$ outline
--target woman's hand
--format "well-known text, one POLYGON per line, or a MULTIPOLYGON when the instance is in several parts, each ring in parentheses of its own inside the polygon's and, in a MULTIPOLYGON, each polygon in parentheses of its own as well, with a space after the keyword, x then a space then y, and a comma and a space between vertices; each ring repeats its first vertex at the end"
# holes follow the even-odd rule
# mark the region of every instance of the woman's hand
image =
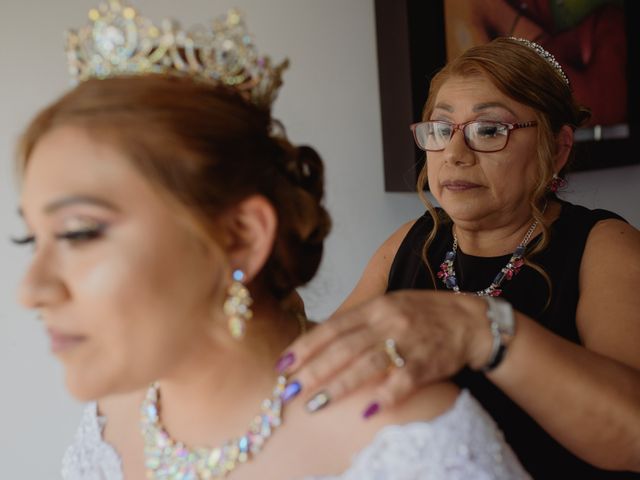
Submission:
POLYGON ((486 315, 486 303, 478 297, 457 295, 446 292, 406 290, 384 295, 337 314, 294 343, 281 358, 278 368, 296 379, 308 395, 322 391, 334 402, 369 382, 380 381, 375 400, 382 408, 392 406, 427 384, 451 377, 467 364, 476 369, 485 364, 490 354, 492 339, 486 315), (384 347, 386 339, 394 339, 399 354, 405 361, 404 367, 391 367, 390 358, 384 347))

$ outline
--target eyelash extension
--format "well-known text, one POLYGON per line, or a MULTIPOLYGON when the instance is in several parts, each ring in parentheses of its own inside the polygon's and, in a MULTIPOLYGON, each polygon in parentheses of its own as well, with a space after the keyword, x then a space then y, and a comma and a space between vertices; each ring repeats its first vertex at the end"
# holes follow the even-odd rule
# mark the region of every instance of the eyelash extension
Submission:
MULTIPOLYGON (((65 240, 73 243, 91 240, 98 238, 103 234, 105 228, 103 225, 95 228, 65 232, 55 235, 55 238, 59 240, 65 240)), ((26 235, 28 236, 18 238, 12 237, 11 242, 18 246, 32 245, 36 243, 35 235, 26 235)))
POLYGON ((100 226, 95 228, 80 230, 70 231, 58 234, 56 234, 56 238, 60 240, 65 240, 71 242, 79 242, 91 240, 98 238, 103 234, 104 230, 104 226, 100 226))
POLYGON ((35 243, 35 236, 33 235, 27 235, 27 236, 19 238, 11 237, 10 239, 13 244, 20 246, 30 245, 35 243))

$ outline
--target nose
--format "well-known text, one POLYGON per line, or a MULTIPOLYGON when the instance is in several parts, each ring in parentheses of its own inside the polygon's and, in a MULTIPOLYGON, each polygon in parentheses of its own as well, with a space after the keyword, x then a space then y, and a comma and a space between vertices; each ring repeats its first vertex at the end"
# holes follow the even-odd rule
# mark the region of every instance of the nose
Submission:
POLYGON ((465 140, 463 130, 458 126, 456 126, 452 133, 450 140, 443 152, 445 161, 451 165, 460 166, 472 165, 476 160, 475 152, 468 147, 465 140))
POLYGON ((54 255, 49 255, 45 252, 36 252, 19 286, 18 295, 19 302, 25 307, 31 309, 40 309, 54 306, 65 300, 68 296, 68 292, 67 288, 57 272, 56 261, 54 255))

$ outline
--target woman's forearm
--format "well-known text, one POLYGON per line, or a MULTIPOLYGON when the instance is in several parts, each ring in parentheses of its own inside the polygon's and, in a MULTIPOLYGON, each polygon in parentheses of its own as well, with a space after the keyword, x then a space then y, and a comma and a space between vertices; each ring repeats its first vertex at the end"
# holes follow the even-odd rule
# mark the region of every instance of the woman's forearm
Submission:
POLYGON ((487 377, 526 411, 553 437, 580 458, 603 469, 640 471, 640 372, 628 366, 574 344, 551 333, 524 315, 517 314, 518 329, 503 363, 487 377))

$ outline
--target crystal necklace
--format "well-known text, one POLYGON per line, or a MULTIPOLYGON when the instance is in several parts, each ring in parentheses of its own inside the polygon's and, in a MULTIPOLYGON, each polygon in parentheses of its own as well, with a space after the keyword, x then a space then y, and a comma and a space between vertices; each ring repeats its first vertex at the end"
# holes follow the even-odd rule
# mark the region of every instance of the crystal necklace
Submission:
POLYGON ((157 382, 151 385, 141 406, 141 429, 145 444, 145 462, 148 478, 156 480, 205 480, 222 478, 259 452, 267 440, 281 423, 281 415, 283 403, 281 396, 288 382, 284 376, 279 376, 271 396, 262 402, 260 413, 255 417, 244 435, 227 441, 221 446, 214 448, 190 448, 181 442, 173 440, 166 431, 160 421, 159 388, 157 382))
MULTIPOLYGON (((501 286, 505 280, 511 280, 520 270, 524 263, 524 255, 526 248, 531 236, 538 225, 537 219, 532 224, 504 267, 498 273, 492 282, 487 288, 474 292, 479 296, 489 296, 496 297, 502 294, 501 286)), ((444 260, 437 275, 447 287, 457 293, 462 293, 458 285, 454 266, 454 262, 456 257, 458 244, 455 232, 453 232, 453 245, 451 251, 447 252, 444 260)))

